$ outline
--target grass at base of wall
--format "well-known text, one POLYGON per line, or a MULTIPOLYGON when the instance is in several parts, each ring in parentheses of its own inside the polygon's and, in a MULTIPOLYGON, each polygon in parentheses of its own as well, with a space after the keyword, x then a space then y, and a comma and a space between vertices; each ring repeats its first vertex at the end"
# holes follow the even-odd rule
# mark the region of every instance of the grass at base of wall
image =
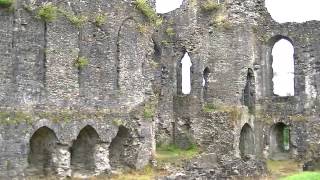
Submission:
POLYGON ((285 177, 301 171, 302 169, 299 165, 299 163, 293 160, 280 160, 282 161, 267 160, 267 167, 271 177, 269 178, 272 179, 277 179, 285 177))
POLYGON ((134 179, 141 180, 147 180, 154 179, 156 175, 155 169, 150 166, 146 166, 144 169, 140 170, 131 170, 127 172, 121 173, 120 174, 111 176, 110 180, 136 180, 134 179))
POLYGON ((181 149, 175 145, 167 145, 163 146, 157 147, 156 154, 156 159, 158 163, 159 166, 162 166, 167 163, 173 164, 178 166, 182 165, 185 160, 191 159, 194 157, 199 154, 199 150, 196 146, 192 146, 188 149, 184 150, 185 149, 181 149))
POLYGON ((320 180, 320 172, 302 172, 300 173, 299 173, 286 177, 279 179, 282 180, 320 180))
POLYGON ((174 167, 178 167, 182 165, 184 161, 192 158, 199 154, 198 148, 195 146, 191 146, 189 149, 185 150, 181 149, 174 145, 164 145, 157 148, 156 153, 157 167, 146 166, 144 169, 140 170, 130 170, 126 172, 121 173, 118 175, 114 175, 109 179, 114 180, 148 180, 155 179, 156 177, 168 175, 170 174, 164 169, 163 168, 166 164, 170 164, 174 166, 174 167))

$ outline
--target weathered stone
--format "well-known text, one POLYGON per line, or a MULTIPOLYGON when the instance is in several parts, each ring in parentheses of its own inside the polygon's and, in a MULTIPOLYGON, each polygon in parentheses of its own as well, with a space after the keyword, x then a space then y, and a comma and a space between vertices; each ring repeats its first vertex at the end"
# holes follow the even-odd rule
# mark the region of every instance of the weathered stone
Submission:
MULTIPOLYGON (((163 25, 156 27, 137 9, 131 1, 124 0, 92 1, 88 0, 62 1, 50 1, 52 5, 58 8, 58 17, 50 23, 37 18, 38 9, 46 2, 21 0, 14 3, 12 12, 0 7, 0 179, 22 179, 28 176, 56 175, 62 178, 69 176, 77 176, 86 177, 112 171, 119 168, 134 168, 141 169, 149 163, 155 151, 155 144, 167 144, 174 143, 185 150, 196 145, 205 153, 168 178, 175 179, 226 179, 232 176, 257 176, 266 173, 265 159, 273 156, 280 149, 274 148, 282 142, 282 130, 272 131, 275 125, 281 123, 290 128, 289 145, 286 157, 307 162, 306 166, 312 166, 320 156, 319 94, 320 25, 318 21, 279 24, 272 19, 264 6, 264 0, 230 0, 220 1, 223 5, 217 11, 205 12, 200 8, 205 1, 184 0, 181 8, 163 15, 163 25), (279 39, 288 39, 294 47, 295 83, 295 96, 285 97, 275 96, 273 92, 272 48, 279 39), (191 91, 189 95, 182 94, 182 86, 181 59, 186 52, 190 55, 192 65, 190 69, 191 83, 191 91), (106 21, 96 24, 97 15, 106 15, 106 21), (168 28, 175 33, 168 34, 168 28), (83 64, 79 65, 80 58, 83 64)), ((150 0, 150 4, 154 7, 156 1, 150 0)))

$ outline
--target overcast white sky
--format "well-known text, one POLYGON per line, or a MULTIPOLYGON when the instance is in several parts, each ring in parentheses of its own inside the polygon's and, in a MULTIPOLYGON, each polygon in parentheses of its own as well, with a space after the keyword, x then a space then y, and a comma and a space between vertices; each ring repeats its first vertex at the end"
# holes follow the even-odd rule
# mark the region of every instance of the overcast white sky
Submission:
MULTIPOLYGON (((289 22, 302 22, 310 20, 320 20, 320 0, 265 0, 265 4, 267 8, 273 19, 280 23, 289 22)), ((289 41, 283 40, 279 40, 275 45, 272 52, 273 56, 273 64, 274 76, 273 80, 274 84, 274 93, 281 96, 292 95, 294 94, 294 75, 293 68, 294 70, 293 61, 293 47, 289 41)), ((189 56, 185 56, 182 61, 182 72, 183 76, 182 83, 183 88, 182 90, 184 94, 189 94, 191 86, 190 83, 190 70, 191 62, 189 56)), ((158 13, 165 13, 173 10, 180 7, 183 0, 156 0, 156 9, 158 13)))
MULTIPOLYGON (((320 0, 265 0, 266 6, 274 19, 280 23, 285 22, 295 21, 296 22, 301 22, 309 20, 320 20, 320 0)), ((183 0, 156 0, 156 4, 157 12, 160 13, 165 13, 173 10, 180 7, 181 4, 183 0)))

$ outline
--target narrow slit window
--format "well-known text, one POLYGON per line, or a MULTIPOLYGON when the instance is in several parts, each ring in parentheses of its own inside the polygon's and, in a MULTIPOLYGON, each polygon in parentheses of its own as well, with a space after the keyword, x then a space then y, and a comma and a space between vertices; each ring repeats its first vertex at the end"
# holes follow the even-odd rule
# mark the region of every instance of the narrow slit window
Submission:
POLYGON ((191 90, 191 67, 192 65, 189 54, 187 53, 185 53, 185 54, 181 61, 182 67, 182 85, 182 93, 185 94, 190 94, 191 90))

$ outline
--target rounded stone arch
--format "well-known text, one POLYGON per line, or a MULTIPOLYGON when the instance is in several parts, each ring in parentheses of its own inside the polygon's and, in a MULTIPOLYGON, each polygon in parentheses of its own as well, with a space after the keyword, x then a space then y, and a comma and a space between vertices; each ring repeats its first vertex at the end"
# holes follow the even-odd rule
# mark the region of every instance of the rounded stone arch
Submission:
POLYGON ((30 139, 29 144, 30 150, 29 148, 28 158, 29 170, 32 175, 51 175, 55 174, 55 166, 54 157, 58 142, 58 139, 54 131, 46 126, 41 126, 43 127, 38 128, 33 134, 30 139))
POLYGON ((241 157, 243 158, 249 155, 254 155, 255 153, 255 145, 254 134, 253 130, 249 124, 247 123, 245 123, 242 127, 240 133, 239 148, 241 157))
POLYGON ((269 158, 271 159, 278 160, 289 159, 290 148, 290 126, 286 124, 283 122, 278 122, 274 124, 270 127, 269 139, 270 137, 269 144, 269 158))
MULTIPOLYGON (((293 53, 293 62, 294 72, 295 70, 295 65, 294 67, 295 61, 295 47, 293 39, 287 36, 278 34, 270 38, 267 42, 267 55, 266 60, 267 68, 265 74, 267 80, 266 85, 267 86, 266 91, 266 95, 268 96, 272 96, 277 95, 274 93, 274 89, 275 85, 273 81, 274 75, 275 72, 273 68, 274 58, 272 53, 273 51, 273 49, 277 42, 278 42, 281 40, 285 40, 289 42, 292 46, 294 52, 293 53)), ((297 88, 293 87, 294 95, 296 94, 296 89, 297 88)), ((295 77, 292 78, 295 87, 295 77)))
POLYGON ((76 140, 74 141, 70 150, 71 154, 71 170, 72 168, 74 174, 78 173, 81 174, 89 174, 89 173, 94 171, 95 169, 95 156, 94 158, 96 146, 100 141, 100 139, 99 135, 95 129, 90 125, 86 125, 85 127, 81 129, 78 135, 76 140))
POLYGON ((293 39, 287 36, 278 34, 278 35, 273 36, 269 39, 267 45, 268 43, 268 46, 272 48, 276 43, 277 42, 282 39, 284 39, 288 41, 294 46, 294 41, 292 40, 293 39))
POLYGON ((30 139, 35 132, 39 129, 43 127, 45 127, 51 130, 55 133, 55 135, 59 142, 63 141, 62 133, 61 135, 60 127, 55 124, 52 120, 53 119, 41 119, 32 125, 32 128, 28 129, 30 130, 28 134, 26 134, 26 138, 30 139))

